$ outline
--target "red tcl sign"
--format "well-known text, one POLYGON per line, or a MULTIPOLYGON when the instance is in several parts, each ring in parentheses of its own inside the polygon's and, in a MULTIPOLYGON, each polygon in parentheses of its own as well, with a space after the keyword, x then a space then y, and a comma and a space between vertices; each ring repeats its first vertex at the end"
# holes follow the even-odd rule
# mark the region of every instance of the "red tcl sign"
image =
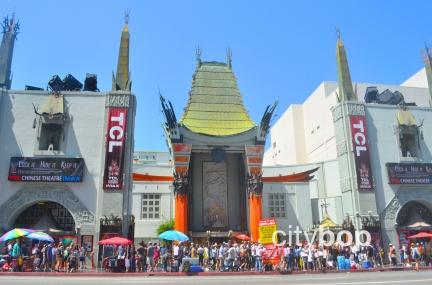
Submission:
POLYGON ((108 116, 108 126, 106 138, 106 155, 104 173, 104 183, 103 188, 106 190, 110 189, 115 190, 122 189, 123 185, 123 172, 124 160, 125 144, 127 120, 127 108, 110 108, 108 116))
POLYGON ((355 160, 357 177, 358 187, 359 190, 372 190, 373 188, 371 167, 369 153, 369 148, 367 136, 366 117, 357 115, 355 116, 350 116, 350 123, 352 138, 355 160))

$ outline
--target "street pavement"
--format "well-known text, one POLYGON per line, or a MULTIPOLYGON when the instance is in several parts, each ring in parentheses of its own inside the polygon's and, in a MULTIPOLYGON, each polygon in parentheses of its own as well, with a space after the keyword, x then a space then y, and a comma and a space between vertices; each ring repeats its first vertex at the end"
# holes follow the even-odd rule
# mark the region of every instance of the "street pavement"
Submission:
POLYGON ((265 284, 276 285, 281 284, 318 285, 358 285, 381 284, 408 284, 413 285, 428 284, 432 284, 432 270, 418 271, 397 271, 375 272, 351 273, 304 274, 282 275, 247 275, 215 276, 135 276, 131 275, 115 274, 111 276, 100 276, 96 275, 87 277, 74 275, 24 276, 10 276, 4 275, 0 276, 0 284, 11 285, 21 285, 28 284, 37 285, 41 284, 45 285, 58 284, 65 285, 104 284, 132 285, 135 284, 156 284, 160 285, 165 284, 219 284, 228 285, 233 284, 237 285, 242 284, 252 285, 257 284, 265 284))

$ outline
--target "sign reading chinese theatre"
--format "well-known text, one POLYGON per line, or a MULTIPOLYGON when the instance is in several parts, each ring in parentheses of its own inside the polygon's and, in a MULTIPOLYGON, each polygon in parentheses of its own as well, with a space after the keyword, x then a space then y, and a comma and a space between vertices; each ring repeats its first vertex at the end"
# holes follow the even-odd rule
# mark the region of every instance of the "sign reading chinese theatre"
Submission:
POLYGON ((48 182, 82 182, 83 178, 84 164, 84 158, 43 158, 39 157, 35 158, 31 157, 11 157, 8 179, 10 181, 48 182))

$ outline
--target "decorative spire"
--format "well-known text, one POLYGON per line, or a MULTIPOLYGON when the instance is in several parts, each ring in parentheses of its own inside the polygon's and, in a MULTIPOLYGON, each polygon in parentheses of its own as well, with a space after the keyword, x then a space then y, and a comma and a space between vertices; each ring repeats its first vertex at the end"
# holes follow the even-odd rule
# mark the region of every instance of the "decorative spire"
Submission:
POLYGON ((113 72, 113 79, 112 90, 116 90, 131 91, 131 81, 129 67, 129 39, 130 37, 128 27, 130 13, 128 10, 125 14, 125 24, 122 31, 121 36, 121 40, 120 45, 116 76, 113 72))
POLYGON ((231 48, 228 47, 226 51, 227 63, 228 66, 231 70, 232 66, 232 52, 231 48))
POLYGON ((196 49, 196 68, 199 68, 200 67, 202 62, 201 61, 201 56, 202 52, 199 46, 197 46, 196 49))
POLYGON ((17 37, 20 28, 19 21, 16 21, 15 16, 13 12, 11 20, 6 16, 2 24, 2 28, 3 36, 0 47, 0 88, 10 89, 12 80, 11 75, 11 68, 13 53, 14 43, 17 37))
POLYGON ((430 96, 430 98, 429 102, 431 109, 432 107, 432 62, 431 53, 428 47, 425 42, 424 64, 425 66, 426 76, 428 84, 428 88, 430 96))
POLYGON ((350 101, 357 101, 357 95, 354 93, 353 86, 350 74, 349 69, 347 58, 345 50, 344 45, 340 36, 340 32, 337 28, 336 32, 337 38, 336 54, 337 64, 338 79, 339 93, 339 99, 338 97, 339 102, 350 101))

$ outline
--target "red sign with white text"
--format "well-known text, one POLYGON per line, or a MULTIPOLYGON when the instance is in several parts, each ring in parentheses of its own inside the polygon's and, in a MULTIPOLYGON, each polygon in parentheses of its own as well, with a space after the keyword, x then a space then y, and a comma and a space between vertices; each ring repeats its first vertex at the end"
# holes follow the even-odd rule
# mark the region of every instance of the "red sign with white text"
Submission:
POLYGON ((119 190, 123 188, 123 178, 124 158, 126 134, 127 118, 127 108, 110 108, 108 116, 108 127, 106 137, 106 155, 104 171, 104 176, 103 189, 108 190, 119 190))
POLYGON ((367 136, 366 117, 364 116, 354 115, 350 117, 350 124, 352 136, 353 148, 354 155, 355 159, 357 178, 358 190, 373 190, 373 183, 371 165, 370 161, 368 140, 367 136))
POLYGON ((269 264, 276 265, 280 263, 282 252, 283 249, 282 248, 277 246, 277 245, 272 244, 268 244, 266 245, 265 246, 265 250, 262 257, 263 261, 263 264, 269 264))

